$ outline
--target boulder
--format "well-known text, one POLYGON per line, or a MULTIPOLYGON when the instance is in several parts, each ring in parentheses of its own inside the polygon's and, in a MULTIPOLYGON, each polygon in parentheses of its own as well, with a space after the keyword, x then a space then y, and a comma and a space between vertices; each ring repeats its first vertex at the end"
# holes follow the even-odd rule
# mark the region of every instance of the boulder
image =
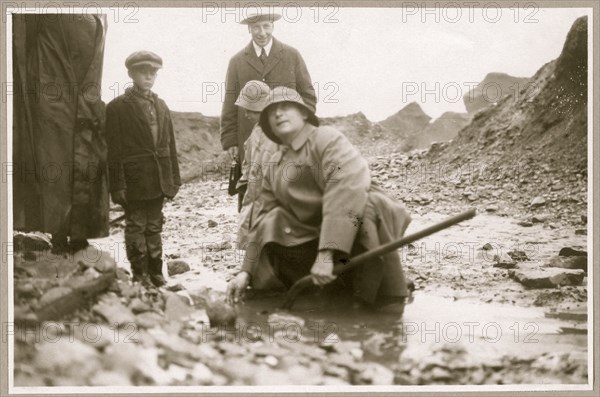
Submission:
POLYGON ((545 264, 545 266, 555 268, 575 269, 579 269, 587 272, 587 257, 581 256, 555 256, 550 259, 550 261, 545 264))
POLYGON ((507 269, 511 269, 515 267, 516 267, 516 261, 510 256, 506 253, 502 253, 499 255, 494 255, 493 259, 494 263, 493 266, 495 267, 507 269))
POLYGON ((577 256, 586 257, 587 259, 587 252, 585 251, 576 250, 572 248, 568 247, 565 247, 560 250, 558 255, 561 256, 568 257, 577 256))
POLYGON ((15 252, 24 251, 42 251, 47 250, 51 248, 51 244, 48 238, 44 235, 36 233, 21 234, 20 233, 13 236, 13 243, 15 252))
POLYGON ((524 267, 518 266, 518 268, 510 271, 509 275, 516 280, 525 286, 531 288, 552 288, 560 286, 572 285, 574 286, 581 285, 584 277, 584 271, 579 269, 574 270, 549 267, 524 267))
POLYGON ((168 262, 167 266, 168 270, 168 275, 171 276, 184 273, 190 270, 190 265, 186 262, 182 260, 174 260, 169 262, 168 262))
POLYGON ((537 207, 542 206, 546 204, 546 200, 542 197, 541 196, 537 196, 530 202, 530 206, 533 207, 537 207))

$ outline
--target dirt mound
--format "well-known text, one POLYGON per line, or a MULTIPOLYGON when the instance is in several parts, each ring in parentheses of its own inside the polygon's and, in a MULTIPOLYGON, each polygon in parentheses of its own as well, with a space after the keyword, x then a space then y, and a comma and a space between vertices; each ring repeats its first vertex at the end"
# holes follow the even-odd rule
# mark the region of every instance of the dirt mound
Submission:
POLYGON ((575 21, 559 58, 543 66, 531 79, 531 83, 516 96, 506 97, 495 106, 491 106, 480 111, 474 115, 473 122, 459 133, 457 137, 444 151, 440 159, 459 159, 489 157, 494 163, 527 162, 532 158, 537 163, 543 163, 559 170, 564 166, 576 172, 586 173, 587 167, 587 17, 582 17, 575 21), (569 139, 569 145, 565 145, 565 139, 569 139))
POLYGON ((214 171, 216 165, 226 161, 223 157, 224 152, 221 147, 219 131, 219 117, 205 116, 197 112, 180 112, 172 111, 171 114, 173 122, 182 178, 184 181, 198 177, 209 168, 214 171))
POLYGON ((380 124, 371 122, 361 111, 347 116, 319 118, 321 125, 333 126, 347 136, 352 143, 360 148, 364 155, 374 154, 380 152, 381 148, 381 142, 384 141, 389 143, 384 150, 385 152, 398 151, 403 151, 407 149, 403 145, 402 137, 397 136, 391 131, 381 126, 380 124))
POLYGON ((468 112, 473 114, 480 110, 485 108, 498 102, 503 98, 507 96, 512 96, 517 93, 529 83, 529 78, 516 77, 503 73, 493 72, 486 75, 484 79, 473 89, 468 92, 462 99, 468 112))
POLYGON ((384 127, 392 131, 406 134, 410 134, 419 131, 429 124, 431 117, 424 113, 420 106, 415 101, 407 105, 397 112, 379 123, 384 127))
POLYGON ((429 149, 415 150, 411 152, 377 156, 370 159, 373 176, 387 189, 396 190, 395 197, 404 201, 414 211, 431 211, 430 203, 439 212, 443 212, 448 203, 460 202, 483 211, 494 212, 502 216, 514 216, 527 220, 538 214, 549 213, 552 219, 548 226, 571 225, 584 232, 587 222, 587 17, 582 17, 575 21, 559 58, 543 66, 531 79, 530 84, 515 97, 506 97, 494 106, 490 106, 476 113, 471 123, 462 129, 452 141, 433 144, 429 149))
POLYGON ((469 114, 465 113, 449 112, 445 112, 437 119, 428 125, 421 131, 415 137, 414 147, 418 149, 427 148, 434 142, 445 142, 454 138, 462 128, 469 124, 471 118, 469 114))

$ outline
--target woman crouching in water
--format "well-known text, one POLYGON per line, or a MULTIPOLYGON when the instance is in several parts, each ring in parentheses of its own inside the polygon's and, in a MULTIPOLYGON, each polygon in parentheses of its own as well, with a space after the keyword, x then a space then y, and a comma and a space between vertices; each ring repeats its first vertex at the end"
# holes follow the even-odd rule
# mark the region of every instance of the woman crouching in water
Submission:
POLYGON ((250 226, 244 259, 241 270, 228 286, 227 295, 231 303, 237 302, 250 284, 254 289, 285 289, 304 276, 310 274, 315 285, 330 288, 351 288, 355 303, 378 310, 391 311, 401 314, 409 293, 397 251, 391 252, 338 277, 333 274, 334 264, 402 237, 410 221, 410 217, 402 205, 389 198, 372 182, 367 161, 342 133, 331 127, 319 127, 319 120, 294 89, 277 86, 271 93, 269 104, 261 113, 259 123, 266 136, 281 147, 271 156, 269 164, 273 166, 263 170, 263 183, 258 214, 250 226))

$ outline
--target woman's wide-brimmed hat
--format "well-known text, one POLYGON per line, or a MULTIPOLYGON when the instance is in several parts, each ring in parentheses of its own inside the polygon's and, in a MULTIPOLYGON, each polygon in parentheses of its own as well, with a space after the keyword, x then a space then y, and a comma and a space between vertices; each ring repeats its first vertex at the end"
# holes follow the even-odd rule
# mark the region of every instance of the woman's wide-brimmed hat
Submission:
POLYGON ((274 134, 269 124, 268 117, 268 112, 269 108, 278 103, 287 102, 295 103, 300 107, 305 109, 308 113, 308 117, 307 121, 314 126, 319 126, 319 121, 313 110, 306 104, 299 93, 295 89, 283 86, 278 86, 273 89, 270 94, 270 98, 268 104, 261 113, 260 117, 259 124, 266 136, 275 143, 282 144, 281 140, 274 134))
POLYGON ((251 80, 246 83, 242 89, 235 103, 235 105, 254 112, 260 112, 269 104, 270 88, 266 83, 256 80, 251 80))

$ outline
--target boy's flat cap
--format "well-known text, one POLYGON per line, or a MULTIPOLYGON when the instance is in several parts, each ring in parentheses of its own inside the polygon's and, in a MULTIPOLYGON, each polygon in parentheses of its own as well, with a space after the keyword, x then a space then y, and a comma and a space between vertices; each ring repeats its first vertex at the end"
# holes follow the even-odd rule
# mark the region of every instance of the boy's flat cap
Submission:
POLYGON ((254 23, 267 21, 272 22, 279 20, 281 17, 281 15, 276 13, 256 13, 258 14, 254 14, 250 15, 240 22, 240 24, 243 24, 248 25, 254 23))
POLYGON ((146 65, 159 69, 162 68, 163 63, 162 58, 153 52, 149 51, 141 50, 143 51, 137 51, 133 53, 126 58, 125 63, 127 70, 137 66, 146 65))

